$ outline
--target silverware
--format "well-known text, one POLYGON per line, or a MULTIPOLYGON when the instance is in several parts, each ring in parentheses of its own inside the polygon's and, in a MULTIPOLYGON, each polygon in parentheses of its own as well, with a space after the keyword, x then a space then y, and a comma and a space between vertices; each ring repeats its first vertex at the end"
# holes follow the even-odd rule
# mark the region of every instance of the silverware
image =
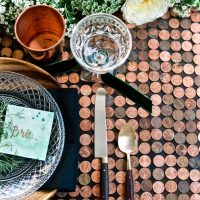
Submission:
POLYGON ((107 138, 106 121, 106 117, 105 102, 106 96, 105 91, 103 88, 99 88, 97 91, 96 95, 95 110, 95 128, 94 137, 95 135, 94 144, 94 149, 95 157, 97 157, 101 158, 102 164, 101 162, 101 167, 100 186, 100 191, 101 199, 104 200, 108 200, 109 196, 109 188, 108 169, 108 161, 107 142, 107 138))
POLYGON ((123 152, 127 154, 127 162, 126 181, 126 199, 129 200, 133 200, 134 198, 134 188, 132 170, 130 156, 131 152, 133 152, 133 150, 138 148, 138 136, 137 134, 131 125, 127 123, 121 129, 119 133, 118 139, 118 143, 119 149, 123 152))

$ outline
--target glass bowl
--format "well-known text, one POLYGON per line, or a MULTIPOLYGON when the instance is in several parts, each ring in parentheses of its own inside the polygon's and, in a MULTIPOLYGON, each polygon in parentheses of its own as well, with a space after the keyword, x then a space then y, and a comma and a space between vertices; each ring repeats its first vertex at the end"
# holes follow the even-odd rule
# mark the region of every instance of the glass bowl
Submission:
POLYGON ((129 30, 123 22, 118 18, 110 14, 101 13, 97 13, 88 16, 79 21, 77 25, 73 29, 70 41, 70 45, 72 53, 79 64, 87 70, 94 73, 99 74, 103 74, 107 72, 111 72, 124 63, 128 57, 130 53, 132 46, 132 39, 131 34, 129 30))

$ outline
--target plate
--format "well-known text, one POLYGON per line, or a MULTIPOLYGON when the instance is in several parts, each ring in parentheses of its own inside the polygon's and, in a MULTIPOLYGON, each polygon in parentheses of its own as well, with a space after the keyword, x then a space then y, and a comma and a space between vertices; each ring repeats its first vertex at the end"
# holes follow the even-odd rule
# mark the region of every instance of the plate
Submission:
POLYGON ((0 71, 0 101, 5 100, 11 104, 43 110, 50 111, 55 113, 54 121, 51 134, 50 141, 48 149, 46 161, 41 161, 29 159, 21 158, 19 165, 15 166, 14 170, 1 173, 0 180, 0 199, 20 199, 32 193, 37 190, 48 180, 55 170, 60 160, 64 146, 64 141, 65 135, 64 128, 64 124, 61 113, 57 104, 53 98, 44 87, 34 80, 28 77, 18 73, 12 72, 6 72, 0 71))

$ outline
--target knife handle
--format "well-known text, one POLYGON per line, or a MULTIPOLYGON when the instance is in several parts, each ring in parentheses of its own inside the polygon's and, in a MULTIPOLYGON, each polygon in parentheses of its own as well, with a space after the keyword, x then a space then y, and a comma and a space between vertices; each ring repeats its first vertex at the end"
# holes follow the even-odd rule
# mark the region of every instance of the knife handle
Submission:
POLYGON ((132 170, 128 169, 127 168, 126 175, 126 199, 129 200, 134 200, 134 188, 133 181, 132 170))
POLYGON ((108 200, 109 198, 109 184, 108 169, 108 163, 106 163, 102 162, 101 167, 100 183, 100 196, 101 200, 108 200))

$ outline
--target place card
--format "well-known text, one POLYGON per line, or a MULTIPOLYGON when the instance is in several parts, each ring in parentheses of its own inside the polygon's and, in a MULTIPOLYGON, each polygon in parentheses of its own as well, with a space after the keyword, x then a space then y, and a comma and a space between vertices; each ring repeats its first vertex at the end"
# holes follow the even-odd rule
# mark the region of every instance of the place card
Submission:
POLYGON ((4 125, 4 129, 3 133, 1 137, 0 148, 0 152, 2 153, 14 155, 23 157, 45 161, 49 143, 50 137, 54 116, 53 112, 44 111, 35 109, 12 105, 8 105, 5 118, 4 125))

